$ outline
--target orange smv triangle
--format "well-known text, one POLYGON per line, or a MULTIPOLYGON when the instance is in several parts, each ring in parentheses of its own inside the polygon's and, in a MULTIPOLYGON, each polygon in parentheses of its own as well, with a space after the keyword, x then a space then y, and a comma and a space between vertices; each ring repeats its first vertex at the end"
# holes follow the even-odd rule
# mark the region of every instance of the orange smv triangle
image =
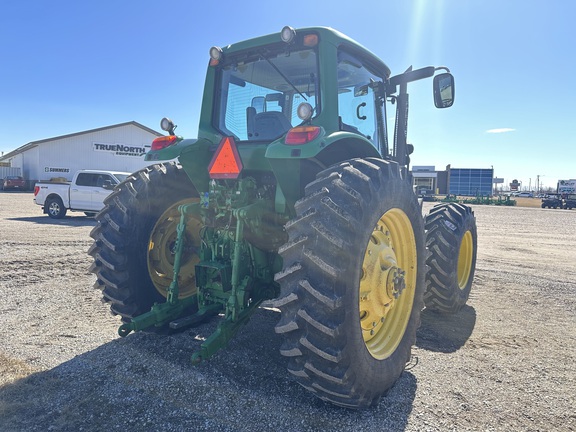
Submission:
POLYGON ((224 137, 220 143, 208 168, 210 178, 215 179, 236 179, 243 168, 239 153, 235 144, 233 137, 224 137))

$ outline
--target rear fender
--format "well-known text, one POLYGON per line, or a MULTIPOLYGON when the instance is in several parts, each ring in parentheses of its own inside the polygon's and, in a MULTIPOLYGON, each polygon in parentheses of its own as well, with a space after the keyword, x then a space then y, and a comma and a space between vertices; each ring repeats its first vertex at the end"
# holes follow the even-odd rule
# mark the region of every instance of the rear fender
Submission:
POLYGON ((151 150, 145 154, 145 161, 165 161, 174 159, 179 157, 181 153, 185 151, 188 148, 195 145, 199 140, 195 139, 184 139, 181 137, 177 137, 176 143, 162 149, 158 150, 151 150))
POLYGON ((318 137, 307 143, 299 145, 291 145, 285 144, 284 139, 277 140, 269 145, 266 152, 266 158, 271 159, 307 159, 318 158, 321 153, 325 154, 334 154, 342 151, 352 157, 344 157, 340 158, 336 156, 336 162, 354 157, 382 157, 371 141, 362 135, 356 133, 341 131, 326 134, 323 127, 318 137))
POLYGON ((198 139, 184 139, 180 138, 175 144, 160 150, 152 150, 145 154, 145 161, 161 161, 178 159, 186 173, 194 185, 197 191, 207 191, 208 187, 209 177, 207 168, 211 160, 215 147, 212 142, 204 138, 198 139))
POLYGON ((283 139, 275 142, 267 147, 266 156, 271 166, 282 194, 277 193, 276 212, 287 212, 292 214, 295 202, 304 195, 304 189, 307 184, 314 180, 319 172, 337 163, 354 158, 364 158, 369 157, 382 158, 382 156, 369 140, 359 134, 339 131, 328 135, 321 133, 317 139, 302 145, 286 145, 283 139))

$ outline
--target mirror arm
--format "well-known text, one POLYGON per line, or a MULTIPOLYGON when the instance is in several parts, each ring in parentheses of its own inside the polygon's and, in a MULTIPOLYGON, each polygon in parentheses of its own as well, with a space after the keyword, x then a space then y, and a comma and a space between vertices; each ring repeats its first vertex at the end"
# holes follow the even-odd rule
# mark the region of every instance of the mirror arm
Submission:
POLYGON ((440 66, 435 68, 435 71, 444 70, 448 73, 450 73, 450 71, 448 67, 442 66, 440 66))
POLYGON ((400 84, 400 93, 396 97, 396 113, 394 133, 393 152, 393 158, 400 166, 403 172, 406 173, 409 158, 406 151, 407 145, 407 127, 409 104, 409 96, 407 92, 407 81, 400 84))
POLYGON ((411 65, 404 73, 391 77, 388 82, 388 94, 392 94, 396 92, 396 87, 411 82, 431 77, 435 74, 436 68, 432 66, 422 68, 417 70, 413 70, 411 65))

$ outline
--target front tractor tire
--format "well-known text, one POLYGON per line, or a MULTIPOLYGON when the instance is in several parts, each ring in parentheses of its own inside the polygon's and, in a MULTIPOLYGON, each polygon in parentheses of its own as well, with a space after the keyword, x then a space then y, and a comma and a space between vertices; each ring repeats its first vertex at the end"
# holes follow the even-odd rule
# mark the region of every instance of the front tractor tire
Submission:
MULTIPOLYGON (((149 311, 154 303, 166 301, 167 291, 173 277, 174 252, 177 233, 176 229, 180 219, 178 205, 198 201, 197 194, 191 182, 180 165, 175 162, 149 166, 131 175, 106 198, 104 209, 96 215, 97 225, 90 234, 94 242, 88 253, 95 259, 90 270, 98 276, 95 287, 102 290, 104 301, 109 303, 113 314, 121 316, 123 322, 129 322, 134 317, 149 311)), ((181 299, 196 293, 194 265, 199 261, 196 253, 199 248, 200 221, 193 219, 187 221, 185 250, 182 257, 179 283, 181 299)))
POLYGON ((427 259, 428 271, 426 277, 426 289, 424 300, 427 309, 446 314, 458 312, 467 301, 470 294, 474 277, 477 253, 477 235, 476 220, 473 212, 470 207, 461 204, 452 203, 436 205, 426 217, 425 223, 426 235, 426 244, 429 250, 429 255, 427 259))
POLYGON ((425 258, 424 230, 420 207, 409 183, 402 177, 397 164, 378 159, 355 159, 334 166, 319 173, 316 179, 305 187, 305 196, 295 204, 297 216, 285 226, 290 240, 279 250, 285 266, 275 277, 281 286, 281 294, 275 304, 281 311, 281 319, 274 330, 285 337, 280 353, 288 358, 288 370, 300 384, 322 399, 348 408, 364 408, 374 405, 394 384, 401 375, 410 356, 418 325, 424 288, 425 258))

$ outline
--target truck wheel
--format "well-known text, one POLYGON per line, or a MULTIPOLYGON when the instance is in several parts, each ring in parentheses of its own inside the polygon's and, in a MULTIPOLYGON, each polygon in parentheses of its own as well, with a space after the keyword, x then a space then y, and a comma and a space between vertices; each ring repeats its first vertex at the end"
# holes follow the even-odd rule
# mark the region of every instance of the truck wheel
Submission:
POLYGON ((47 214, 50 218, 57 219, 61 219, 65 217, 67 210, 64 206, 62 200, 58 197, 54 198, 49 198, 45 204, 47 214))
POLYGON ((285 226, 290 240, 279 250, 284 262, 283 270, 275 276, 281 287, 281 294, 275 303, 281 311, 281 319, 274 330, 285 337, 280 353, 288 358, 288 370, 300 384, 322 399, 344 407, 363 408, 376 404, 381 396, 391 388, 402 373, 409 358, 419 322, 424 287, 425 255, 423 220, 417 198, 408 182, 402 178, 397 164, 377 159, 354 159, 323 171, 305 189, 305 196, 296 203, 296 218, 285 226))
POLYGON ((453 203, 449 204, 441 204, 434 207, 426 217, 425 225, 426 233, 426 244, 429 250, 429 255, 426 261, 428 268, 426 279, 426 291, 424 295, 424 302, 428 309, 443 313, 456 313, 466 302, 470 293, 474 276, 477 252, 477 235, 476 220, 470 207, 459 204, 453 203))
MULTIPOLYGON (((180 219, 178 208, 180 204, 198 201, 197 194, 191 182, 179 164, 167 163, 150 166, 133 174, 105 199, 105 208, 96 215, 97 225, 90 234, 94 242, 88 253, 95 259, 90 270, 97 275, 96 287, 102 290, 104 301, 109 302, 113 314, 120 315, 124 322, 149 310, 154 303, 164 301, 173 276, 174 248, 177 235, 176 229, 180 219)), ((179 283, 180 299, 195 294, 195 265, 199 260, 196 254, 199 243, 200 222, 192 219, 187 222, 186 236, 186 248, 182 257, 179 283)))

